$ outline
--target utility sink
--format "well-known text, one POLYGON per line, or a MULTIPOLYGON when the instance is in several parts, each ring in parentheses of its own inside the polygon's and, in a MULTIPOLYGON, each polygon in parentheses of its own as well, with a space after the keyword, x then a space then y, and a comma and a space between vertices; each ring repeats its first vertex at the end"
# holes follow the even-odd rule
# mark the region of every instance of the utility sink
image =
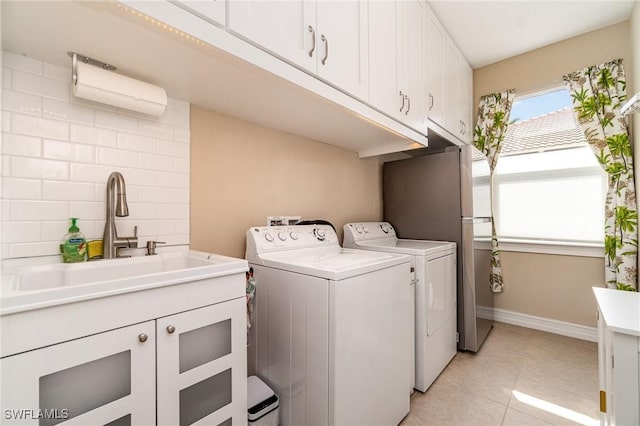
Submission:
POLYGON ((67 264, 61 263, 29 266, 3 267, 0 297, 0 315, 43 307, 140 290, 221 276, 247 269, 246 260, 186 249, 181 251, 163 253, 153 256, 143 256, 67 264))

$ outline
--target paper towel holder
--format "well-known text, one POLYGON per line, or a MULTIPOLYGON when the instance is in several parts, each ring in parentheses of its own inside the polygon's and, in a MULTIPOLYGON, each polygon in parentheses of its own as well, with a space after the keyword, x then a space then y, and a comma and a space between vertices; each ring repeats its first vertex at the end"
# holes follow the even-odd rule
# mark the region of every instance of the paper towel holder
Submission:
POLYGON ((67 52, 72 60, 72 94, 77 97, 104 104, 157 117, 163 115, 168 103, 166 92, 163 88, 143 81, 134 79, 114 72, 117 67, 75 52, 67 52))
POLYGON ((72 58, 72 77, 74 86, 77 82, 77 61, 79 60, 85 63, 100 67, 106 70, 112 71, 116 71, 117 69, 115 66, 105 63, 81 54, 71 51, 67 51, 68 55, 72 58))

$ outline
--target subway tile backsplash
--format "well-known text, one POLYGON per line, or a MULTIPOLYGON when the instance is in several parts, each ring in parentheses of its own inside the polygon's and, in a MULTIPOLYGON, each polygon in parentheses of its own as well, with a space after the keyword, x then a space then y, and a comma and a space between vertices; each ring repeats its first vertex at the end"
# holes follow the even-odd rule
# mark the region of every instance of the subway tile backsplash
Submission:
POLYGON ((189 203, 190 109, 188 103, 171 98, 164 116, 157 118, 75 98, 71 95, 70 78, 71 70, 10 52, 2 52, 2 209, 0 238, 2 258, 12 258, 57 255, 60 241, 67 230, 69 217, 78 217, 81 230, 88 239, 101 239, 106 215, 106 180, 111 171, 120 171, 126 179, 130 217, 116 219, 119 235, 132 235, 134 226, 138 226, 139 246, 143 248, 148 240, 164 241, 170 244, 189 244, 189 203))

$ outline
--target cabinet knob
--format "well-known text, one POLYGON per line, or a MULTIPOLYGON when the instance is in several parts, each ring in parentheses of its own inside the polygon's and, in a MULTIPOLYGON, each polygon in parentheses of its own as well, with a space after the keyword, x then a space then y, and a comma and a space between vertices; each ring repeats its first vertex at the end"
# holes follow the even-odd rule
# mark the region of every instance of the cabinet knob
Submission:
POLYGON ((142 333, 138 335, 138 340, 142 343, 146 342, 148 339, 148 335, 144 333, 142 333))
POLYGON ((166 328, 166 329, 169 334, 173 334, 175 331, 175 327, 172 325, 168 325, 166 328))

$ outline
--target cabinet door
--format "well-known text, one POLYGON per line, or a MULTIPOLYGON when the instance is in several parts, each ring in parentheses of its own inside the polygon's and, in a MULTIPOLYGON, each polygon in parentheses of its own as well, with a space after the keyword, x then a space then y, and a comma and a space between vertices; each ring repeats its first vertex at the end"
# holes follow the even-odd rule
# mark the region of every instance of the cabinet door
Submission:
POLYGON ((157 405, 159 425, 187 425, 200 421, 207 424, 246 424, 247 418, 246 320, 245 299, 242 298, 162 318, 157 320, 157 405))
POLYGON ((225 0, 179 0, 174 3, 184 8, 204 19, 224 26, 225 22, 225 0))
POLYGON ((2 359, 0 363, 2 382, 1 406, 4 424, 37 425, 53 425, 63 422, 70 425, 105 424, 130 425, 144 425, 155 424, 155 333, 153 321, 139 324, 51 346, 2 359), (43 415, 44 419, 38 419, 38 415, 43 415))
POLYGON ((423 63, 423 40, 422 27, 424 10, 422 2, 415 0, 398 2, 399 56, 399 65, 401 81, 399 86, 407 96, 407 103, 401 113, 403 122, 418 131, 426 133, 424 126, 423 63))
POLYGON ((397 32, 396 1, 375 1, 369 3, 369 103, 376 108, 389 115, 395 117, 399 116, 403 100, 399 95, 397 61, 397 32))
POLYGON ((444 60, 443 109, 444 127, 455 136, 461 137, 461 127, 459 115, 460 104, 459 87, 458 57, 457 48, 447 36, 444 48, 444 60))
POLYGON ((426 110, 428 118, 440 125, 444 127, 443 116, 443 105, 444 101, 443 92, 444 75, 443 71, 444 67, 444 51, 445 35, 444 30, 431 10, 427 5, 426 24, 426 57, 425 64, 426 68, 425 77, 426 110))
POLYGON ((316 59, 319 54, 320 35, 316 26, 316 1, 304 0, 288 0, 276 1, 250 0, 235 0, 227 2, 228 14, 228 30, 262 47, 272 53, 303 68, 316 73, 316 59))
POLYGON ((367 101, 368 89, 368 6, 366 0, 356 1, 318 1, 317 6, 317 28, 316 40, 318 47, 318 57, 317 72, 320 77, 339 88, 362 100, 367 101))
POLYGON ((473 71, 464 58, 460 54, 459 59, 458 66, 460 78, 460 117, 462 128, 462 139, 464 142, 469 144, 473 142, 474 123, 473 122, 473 71))
POLYGON ((611 424, 610 415, 610 411, 606 409, 611 406, 611 398, 612 394, 610 386, 611 372, 608 366, 608 357, 611 351, 607 349, 608 344, 607 337, 607 329, 599 309, 598 308, 597 314, 598 336, 598 365, 600 396, 600 418, 602 426, 611 424))

